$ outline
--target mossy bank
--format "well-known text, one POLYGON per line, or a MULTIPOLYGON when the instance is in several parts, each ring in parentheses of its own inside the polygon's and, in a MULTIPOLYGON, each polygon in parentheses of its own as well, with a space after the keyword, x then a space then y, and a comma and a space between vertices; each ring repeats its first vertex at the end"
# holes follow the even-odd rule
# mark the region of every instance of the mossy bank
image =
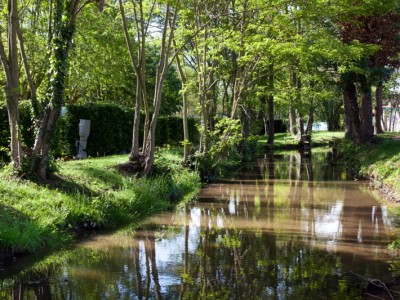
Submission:
POLYGON ((9 176, 7 170, 2 170, 0 177, 0 264, 4 263, 5 258, 23 253, 33 253, 50 248, 56 249, 69 244, 75 240, 77 234, 91 230, 104 230, 115 229, 125 224, 138 222, 147 216, 163 210, 169 209, 178 202, 196 196, 201 186, 199 176, 195 173, 182 167, 180 163, 181 155, 178 151, 170 150, 163 150, 157 155, 153 175, 149 178, 127 177, 120 173, 114 166, 127 160, 127 155, 123 155, 77 161, 59 162, 59 171, 47 184, 38 184, 31 181, 21 180, 9 176))
POLYGON ((400 200, 400 133, 386 134, 379 135, 375 143, 357 146, 353 145, 350 141, 342 140, 337 147, 338 152, 348 171, 356 178, 365 178, 370 179, 373 184, 379 189, 384 197, 399 202, 400 200))

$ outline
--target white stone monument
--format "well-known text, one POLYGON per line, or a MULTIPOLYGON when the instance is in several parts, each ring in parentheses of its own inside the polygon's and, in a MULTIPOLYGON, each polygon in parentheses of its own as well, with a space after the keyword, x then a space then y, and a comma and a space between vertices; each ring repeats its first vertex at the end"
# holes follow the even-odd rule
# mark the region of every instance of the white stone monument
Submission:
POLYGON ((87 158, 88 154, 87 153, 87 142, 90 132, 90 127, 91 121, 89 120, 84 119, 80 119, 79 127, 79 131, 80 139, 78 143, 78 151, 77 158, 79 159, 83 159, 87 158))

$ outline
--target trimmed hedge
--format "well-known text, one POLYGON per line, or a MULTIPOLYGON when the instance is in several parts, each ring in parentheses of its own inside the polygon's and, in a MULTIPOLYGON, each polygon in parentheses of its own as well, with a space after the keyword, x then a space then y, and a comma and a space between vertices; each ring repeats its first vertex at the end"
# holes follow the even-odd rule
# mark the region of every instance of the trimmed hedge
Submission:
MULTIPOLYGON (((83 104, 67 105, 67 114, 59 120, 56 136, 52 149, 55 156, 75 156, 77 152, 76 142, 79 140, 79 119, 87 119, 91 120, 91 128, 87 146, 89 156, 101 156, 120 153, 129 152, 131 147, 134 110, 107 103, 91 103, 83 104)), ((158 121, 156 133, 156 146, 163 146, 168 145, 177 146, 183 139, 183 129, 182 118, 176 117, 160 117, 158 121)), ((34 131, 32 119, 31 107, 29 101, 23 101, 20 107, 21 129, 24 147, 32 148, 34 143, 34 131)), ((7 110, 5 106, 0 106, 0 161, 5 161, 8 159, 9 144, 9 134, 7 110)), ((198 144, 199 134, 197 128, 195 119, 188 119, 190 140, 194 144, 198 144)), ((140 132, 140 137, 142 140, 143 132, 144 115, 142 116, 140 132)))

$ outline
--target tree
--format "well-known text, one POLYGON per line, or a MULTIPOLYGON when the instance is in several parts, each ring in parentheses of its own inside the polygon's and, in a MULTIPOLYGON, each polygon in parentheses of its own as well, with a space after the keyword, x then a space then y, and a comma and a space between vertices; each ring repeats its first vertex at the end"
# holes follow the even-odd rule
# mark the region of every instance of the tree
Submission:
POLYGON ((176 55, 173 52, 172 42, 177 21, 178 13, 180 5, 180 1, 169 1, 163 2, 155 0, 147 2, 142 0, 133 3, 131 20, 133 20, 132 24, 135 30, 137 54, 135 57, 133 43, 130 37, 127 18, 125 14, 125 9, 123 1, 119 0, 119 5, 122 18, 123 30, 131 61, 131 64, 136 76, 136 91, 135 110, 133 130, 132 148, 129 158, 129 163, 120 167, 129 167, 130 171, 144 175, 148 175, 154 162, 155 150, 155 132, 160 111, 163 87, 167 73, 176 55), (152 33, 148 30, 152 23, 156 23, 156 15, 162 19, 159 23, 160 28, 160 47, 155 77, 153 101, 152 104, 152 115, 150 120, 150 110, 147 97, 146 80, 147 72, 145 63, 146 61, 146 48, 152 33), (141 152, 139 149, 139 134, 140 114, 141 104, 143 100, 146 118, 145 116, 143 147, 141 152))
MULTIPOLYGON (((79 12, 92 1, 84 2, 81 0, 55 0, 52 4, 49 25, 49 34, 48 47, 50 52, 46 94, 44 98, 41 102, 40 116, 32 157, 30 168, 30 172, 42 179, 48 178, 50 160, 49 153, 56 126, 57 121, 60 115, 61 108, 65 99, 65 83, 67 75, 69 54, 72 46, 72 41, 75 31, 76 18, 79 12)), ((103 1, 99 1, 101 10, 103 6, 103 1)))
POLYGON ((10 137, 11 158, 14 169, 19 170, 22 166, 22 162, 23 158, 21 136, 19 125, 19 101, 20 97, 19 74, 18 52, 17 45, 18 34, 17 34, 19 18, 18 17, 18 5, 17 0, 8 0, 7 11, 8 9, 8 33, 7 37, 8 57, 6 54, 6 49, 2 40, 2 29, 0 26, 0 57, 4 70, 6 78, 6 83, 5 90, 7 103, 8 117, 9 121, 10 137))
POLYGON ((350 44, 357 41, 369 47, 373 50, 367 52, 357 61, 352 70, 346 71, 342 77, 344 96, 346 119, 351 129, 350 136, 355 144, 371 142, 373 138, 372 111, 372 95, 371 86, 377 81, 378 94, 376 116, 376 132, 382 132, 381 123, 382 105, 379 97, 384 74, 383 68, 388 67, 396 67, 400 64, 396 56, 400 49, 400 44, 397 38, 399 32, 400 16, 397 12, 397 1, 388 1, 390 2, 377 4, 373 7, 366 5, 362 7, 355 3, 351 3, 359 10, 355 12, 351 11, 340 23, 340 27, 343 43, 350 44), (357 91, 356 84, 358 84, 361 95, 361 106, 359 106, 357 99, 357 91))

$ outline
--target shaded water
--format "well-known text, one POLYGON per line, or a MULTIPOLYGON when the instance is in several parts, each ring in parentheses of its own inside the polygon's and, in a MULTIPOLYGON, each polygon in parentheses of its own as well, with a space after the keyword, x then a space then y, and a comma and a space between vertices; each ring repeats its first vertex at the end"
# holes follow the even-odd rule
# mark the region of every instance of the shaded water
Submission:
POLYGON ((13 269, 0 271, 0 299, 339 299, 356 299, 360 297, 360 286, 365 285, 365 278, 390 279, 396 264, 387 249, 388 244, 394 240, 398 231, 394 217, 368 193, 363 191, 363 184, 346 180, 343 169, 327 165, 328 153, 313 154, 312 159, 296 153, 277 155, 271 153, 235 172, 228 178, 203 189, 197 201, 184 206, 174 212, 164 213, 149 219, 140 231, 136 232, 97 236, 79 245, 76 249, 56 254, 37 264, 31 272, 14 273, 13 269))

